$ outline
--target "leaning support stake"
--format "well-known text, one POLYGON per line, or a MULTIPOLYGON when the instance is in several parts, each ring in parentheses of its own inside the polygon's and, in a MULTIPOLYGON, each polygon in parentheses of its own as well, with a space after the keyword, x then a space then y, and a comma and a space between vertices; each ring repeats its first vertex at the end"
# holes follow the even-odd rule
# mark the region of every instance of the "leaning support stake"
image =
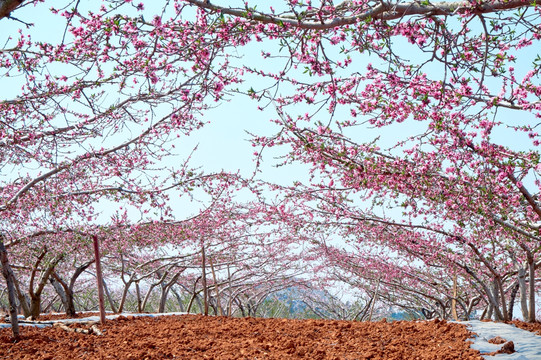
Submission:
POLYGON ((106 319, 105 316, 104 295, 103 284, 103 280, 101 268, 100 256, 98 239, 97 235, 93 235, 93 240, 95 256, 96 270, 97 281, 98 291, 99 302, 100 318, 100 324, 104 324, 106 319))

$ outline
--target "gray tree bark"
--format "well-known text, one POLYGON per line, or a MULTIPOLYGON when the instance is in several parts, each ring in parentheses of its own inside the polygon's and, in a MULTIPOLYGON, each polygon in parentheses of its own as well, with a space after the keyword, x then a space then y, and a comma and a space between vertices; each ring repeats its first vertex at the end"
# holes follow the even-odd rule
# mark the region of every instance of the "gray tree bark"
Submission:
POLYGON ((536 321, 535 314, 536 309, 535 298, 536 289, 535 288, 535 262, 531 253, 529 251, 528 256, 529 278, 529 313, 528 322, 533 323, 536 321))
POLYGON ((3 233, 0 233, 0 260, 2 267, 2 272, 7 284, 8 293, 9 309, 13 338, 18 339, 19 337, 19 325, 17 315, 17 305, 15 285, 15 277, 8 260, 7 251, 4 244, 5 236, 3 233))
POLYGON ((1 19, 10 15, 13 10, 14 10, 24 2, 24 0, 0 0, 0 19, 1 19))

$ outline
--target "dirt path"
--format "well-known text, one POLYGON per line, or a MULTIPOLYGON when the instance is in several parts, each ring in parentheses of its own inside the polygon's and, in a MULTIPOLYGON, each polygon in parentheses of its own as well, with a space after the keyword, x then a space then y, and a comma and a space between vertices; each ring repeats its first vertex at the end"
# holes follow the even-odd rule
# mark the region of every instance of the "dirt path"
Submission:
POLYGON ((1 329, 0 334, 0 359, 184 359, 402 359, 481 359, 478 351, 469 348, 468 339, 473 335, 462 325, 441 321, 405 322, 351 322, 341 321, 208 317, 197 315, 149 317, 121 317, 98 326, 105 334, 101 336, 71 333, 59 328, 44 328, 22 327, 22 338, 17 344, 11 341, 9 329, 1 329))

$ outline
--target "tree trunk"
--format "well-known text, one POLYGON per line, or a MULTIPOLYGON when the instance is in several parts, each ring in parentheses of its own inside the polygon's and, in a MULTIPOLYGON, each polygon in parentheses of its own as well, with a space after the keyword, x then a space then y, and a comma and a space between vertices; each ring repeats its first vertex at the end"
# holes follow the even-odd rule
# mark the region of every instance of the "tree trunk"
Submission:
POLYGON ((74 289, 76 281, 81 274, 96 260, 90 260, 76 268, 75 271, 71 277, 69 284, 55 271, 51 274, 50 281, 55 290, 59 296, 63 305, 65 313, 69 316, 74 316, 76 313, 75 301, 74 296, 74 289))
POLYGON ((17 315, 17 306, 15 284, 15 276, 10 266, 6 248, 4 244, 5 236, 3 233, 0 233, 0 260, 2 267, 2 273, 6 281, 7 286, 9 306, 9 310, 12 332, 14 339, 19 339, 19 325, 17 315))
POLYGON ((143 308, 141 298, 141 293, 140 289, 139 282, 138 280, 137 282, 135 282, 136 293, 137 307, 137 311, 138 313, 142 313, 143 312, 143 308))
POLYGON ((103 284, 103 288, 107 299, 109 303, 111 310, 114 313, 118 313, 118 310, 117 310, 111 295, 106 284, 105 279, 102 279, 103 284))
POLYGON ((160 313, 164 313, 167 299, 169 291, 176 282, 182 271, 174 275, 171 280, 167 283, 161 282, 161 294, 158 312, 160 313))
POLYGON ((494 320, 498 322, 503 320, 503 315, 500 310, 500 301, 499 303, 500 297, 498 284, 496 278, 493 279, 493 280, 491 296, 493 300, 491 309, 489 307, 490 318, 494 317, 494 320))
POLYGON ((20 287, 18 280, 14 277, 13 280, 19 301, 19 305, 25 318, 31 316, 30 304, 31 302, 29 298, 27 293, 23 292, 20 287))
POLYGON ((198 295, 196 295, 195 300, 195 301, 197 304, 199 311, 197 312, 202 313, 203 313, 204 309, 203 303, 202 302, 200 298, 202 297, 198 295))
POLYGON ((464 316, 464 320, 466 321, 470 320, 470 316, 474 306, 476 306, 481 300, 481 296, 477 296, 479 297, 472 298, 469 302, 466 310, 464 316))
POLYGON ((499 277, 499 276, 495 278, 496 284, 497 285, 500 296, 501 304, 501 310, 502 318, 503 322, 511 320, 507 311, 507 307, 506 302, 505 293, 501 277, 499 277))
POLYGON ((194 302, 196 302, 198 306, 199 310, 200 314, 201 313, 204 311, 204 307, 197 292, 194 292, 191 297, 186 311, 188 313, 190 313, 194 302))
POLYGON ((159 301, 158 313, 165 313, 165 309, 168 295, 170 289, 171 288, 166 286, 161 288, 160 303, 159 301))
POLYGON ((51 276, 49 280, 59 297, 62 304, 62 307, 66 313, 67 315, 67 298, 66 293, 60 283, 56 278, 57 274, 53 274, 53 276, 51 276))
POLYGON ((517 282, 517 284, 513 286, 511 293, 509 302, 509 306, 508 310, 509 320, 513 320, 514 305, 519 289, 519 285, 517 282))
POLYGON ((494 306, 495 305, 489 304, 487 313, 486 318, 487 319, 491 320, 493 316, 494 310, 494 306))
MULTIPOLYGON (((31 302, 30 305, 30 316, 35 319, 37 319, 41 312, 41 295, 46 285, 54 270, 58 263, 62 260, 64 255, 58 255, 50 262, 46 270, 42 274, 40 280, 36 289, 33 289, 33 282, 31 281, 29 290, 31 302)), ((35 266, 39 266, 41 259, 39 259, 35 266)), ((44 250, 44 254, 45 252, 48 250, 44 250)))
MULTIPOLYGON (((488 318, 492 318, 492 313, 495 311, 496 317, 503 318, 499 308, 499 303, 497 287, 492 289, 483 281, 475 275, 475 273, 467 266, 461 266, 478 284, 482 287, 483 291, 487 298, 487 301, 490 306, 488 308, 489 315, 488 318)), ((478 253, 480 252, 474 247, 470 245, 475 252, 478 253)))
POLYGON ((35 295, 31 297, 31 304, 30 308, 31 318, 34 319, 38 319, 41 312, 41 293, 39 294, 35 294, 35 295))
POLYGON ((499 299, 499 293, 497 285, 493 285, 495 286, 491 289, 487 287, 486 292, 490 306, 488 310, 489 310, 489 314, 488 314, 487 318, 491 319, 493 315, 493 313, 496 321, 500 321, 504 318, 500 310, 499 299))
POLYGON ((480 317, 480 320, 484 320, 488 318, 487 315, 491 306, 489 303, 484 309, 480 317))
POLYGON ((193 305, 193 301, 195 300, 197 295, 196 288, 198 282, 201 278, 202 277, 198 277, 194 283, 193 288, 192 295, 190 299, 189 303, 187 307, 187 313, 190 313, 192 305, 193 305))
POLYGON ((177 300, 177 302, 179 306, 179 310, 180 312, 184 312, 184 307, 183 303, 182 298, 178 292, 174 287, 171 287, 171 291, 172 291, 174 295, 177 300))
POLYGON ((42 304, 42 313, 48 313, 52 311, 56 312, 60 312, 63 307, 62 305, 56 307, 54 306, 57 301, 59 297, 57 293, 52 299, 50 298, 48 299, 48 303, 44 308, 42 304))
POLYGON ((151 284, 146 294, 142 304, 141 307, 141 312, 144 312, 148 301, 153 290, 156 286, 158 284, 151 284))
POLYGON ((235 298, 235 300, 237 303, 237 307, 241 312, 242 317, 246 317, 246 314, 243 306, 241 301, 237 298, 235 298))
POLYGON ((536 312, 535 295, 535 263, 533 257, 529 251, 528 256, 529 278, 529 313, 528 322, 533 323, 536 321, 536 315, 535 310, 536 312))
POLYGON ((53 287, 60 298, 65 312, 67 316, 75 316, 76 312, 74 301, 74 295, 72 290, 65 283, 59 276, 55 271, 50 278, 50 282, 53 287))
POLYGON ((209 306, 212 310, 214 315, 217 316, 218 314, 218 310, 216 304, 215 298, 210 295, 209 298, 209 303, 208 301, 209 306))
POLYGON ((518 280, 520 295, 520 302, 522 315, 525 320, 529 318, 529 315, 527 291, 526 282, 526 271, 521 265, 518 270, 518 280))
POLYGON ((191 297, 189 303, 188 303, 186 312, 189 314, 191 310, 192 306, 196 296, 196 293, 194 292, 191 297))
POLYGON ((124 287, 121 298, 118 310, 119 314, 120 312, 121 314, 124 309, 125 304, 129 289, 134 280, 133 280, 135 275, 133 274, 132 274, 127 282, 124 282, 124 287))
POLYGON ((256 312, 257 310, 254 303, 252 301, 248 300, 246 305, 248 309, 248 316, 255 317, 256 317, 256 312))

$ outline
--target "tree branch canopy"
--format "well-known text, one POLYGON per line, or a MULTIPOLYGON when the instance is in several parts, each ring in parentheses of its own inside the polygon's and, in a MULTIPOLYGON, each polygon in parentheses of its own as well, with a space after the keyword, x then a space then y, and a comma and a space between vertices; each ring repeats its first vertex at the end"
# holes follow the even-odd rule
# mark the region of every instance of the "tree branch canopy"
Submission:
POLYGON ((398 19, 410 15, 439 16, 450 16, 468 12, 472 14, 483 14, 512 9, 535 6, 534 2, 523 0, 487 2, 473 5, 462 1, 421 4, 417 2, 394 3, 390 1, 375 2, 375 6, 369 6, 365 9, 358 6, 352 6, 348 1, 337 6, 334 12, 328 13, 317 10, 312 10, 293 14, 275 15, 267 13, 263 13, 251 8, 239 9, 229 8, 212 4, 208 1, 192 0, 185 0, 200 8, 206 9, 224 14, 240 17, 263 23, 270 23, 293 26, 304 29, 323 30, 356 23, 370 19, 381 20, 389 20, 398 19))

